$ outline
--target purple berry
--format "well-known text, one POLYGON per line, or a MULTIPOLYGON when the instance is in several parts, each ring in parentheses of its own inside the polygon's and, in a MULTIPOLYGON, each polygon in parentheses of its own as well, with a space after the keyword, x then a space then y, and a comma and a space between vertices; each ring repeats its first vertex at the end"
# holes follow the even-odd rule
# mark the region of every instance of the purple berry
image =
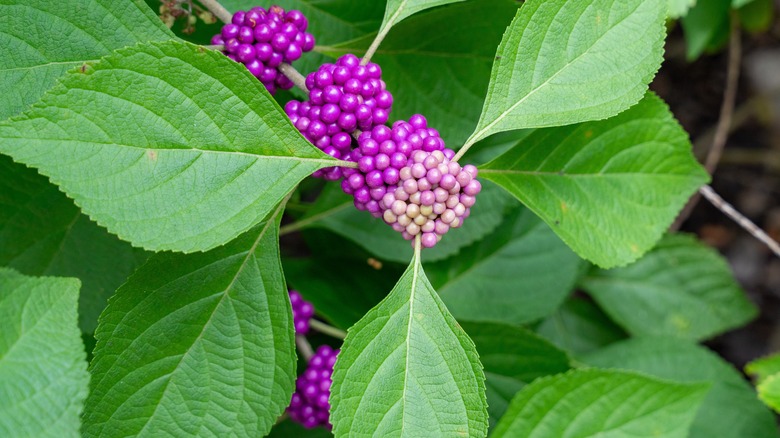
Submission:
POLYGON ((290 89, 294 84, 276 69, 283 63, 290 63, 300 58, 302 53, 311 51, 315 44, 313 36, 305 31, 309 23, 300 11, 286 11, 278 6, 272 6, 267 10, 257 6, 248 11, 238 11, 234 14, 230 23, 222 27, 220 34, 211 39, 213 44, 224 44, 226 54, 231 58, 246 65, 252 74, 260 79, 272 95, 277 88, 290 89), (258 64, 249 65, 256 60, 261 61, 265 68, 273 69, 273 77, 268 71, 258 75, 258 64), (246 46, 254 47, 249 50, 246 46))
POLYGON ((322 426, 330 429, 329 418, 330 402, 329 404, 330 389, 332 384, 331 375, 339 351, 325 345, 319 347, 309 361, 306 369, 298 378, 296 382, 296 390, 292 397, 287 413, 293 421, 300 423, 307 428, 322 426))
POLYGON ((304 300, 300 293, 294 290, 290 290, 288 291, 290 302, 292 307, 293 319, 296 334, 305 335, 310 331, 309 322, 314 314, 314 306, 309 302, 304 300))

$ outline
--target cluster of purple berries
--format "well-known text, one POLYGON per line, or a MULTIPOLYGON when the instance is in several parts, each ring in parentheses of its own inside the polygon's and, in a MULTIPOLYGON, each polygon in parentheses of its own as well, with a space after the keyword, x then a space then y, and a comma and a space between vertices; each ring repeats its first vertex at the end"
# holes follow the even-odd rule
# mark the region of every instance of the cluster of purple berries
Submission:
MULTIPOLYGON (((291 101, 285 105, 285 111, 294 125, 309 141, 327 154, 339 159, 349 160, 352 147, 352 133, 358 129, 364 131, 387 122, 393 102, 393 98, 381 76, 381 69, 377 64, 369 62, 365 65, 361 65, 360 59, 351 53, 339 58, 335 64, 324 64, 316 71, 306 76, 306 86, 309 90, 309 100, 305 102, 291 101)), ((318 171, 313 175, 334 181, 341 178, 343 169, 335 167, 318 171)))
POLYGON ((271 6, 267 10, 261 7, 255 7, 247 11, 237 11, 232 18, 232 22, 223 26, 221 33, 212 38, 211 43, 215 45, 224 45, 224 52, 232 59, 245 65, 250 72, 262 82, 270 93, 274 94, 277 88, 288 89, 293 86, 292 81, 279 71, 278 67, 283 63, 290 63, 300 58, 303 52, 311 51, 315 44, 315 38, 309 33, 305 32, 308 26, 308 21, 302 12, 295 10, 286 11, 278 6, 271 6))
POLYGON ((358 141, 359 146, 351 154, 350 158, 358 164, 358 169, 344 168, 343 192, 353 195, 355 206, 361 210, 366 210, 376 217, 381 217, 407 240, 411 240, 420 233, 422 246, 429 248, 434 246, 450 228, 460 227, 469 214, 481 189, 480 183, 476 180, 477 170, 473 165, 461 166, 452 160, 455 151, 447 149, 437 130, 428 127, 425 117, 418 114, 411 117, 409 121, 397 121, 392 128, 382 125, 360 134, 358 141))
MULTIPOLYGON (((342 190, 353 196, 356 207, 384 220, 409 241, 420 235, 423 247, 433 247, 450 228, 460 227, 469 214, 482 185, 476 180, 477 169, 469 164, 463 167, 452 161, 454 152, 446 147, 436 130, 428 127, 423 115, 413 115, 408 122, 398 121, 390 128, 386 127, 393 103, 393 96, 386 88, 379 65, 368 61, 364 66, 356 55, 346 54, 333 63, 324 64, 306 77, 305 84, 309 91, 309 99, 304 102, 292 100, 285 105, 285 111, 294 125, 308 141, 332 157, 357 163, 359 168, 332 167, 316 171, 313 176, 335 181, 342 179, 342 190), (361 131, 354 149, 352 134, 361 131)), ((309 23, 300 11, 271 6, 267 9, 257 7, 234 14, 231 23, 224 26, 220 34, 211 39, 213 44, 222 44, 230 58, 242 63, 273 93, 277 88, 290 89, 294 83, 277 69, 283 62, 290 63, 314 47, 314 36, 305 32, 309 23)), ((307 333, 313 308, 294 291, 289 295, 293 306, 296 331, 301 334, 307 333)))
POLYGON ((302 424, 305 428, 311 428, 322 425, 330 429, 329 416, 330 406, 329 402, 330 390, 332 382, 331 377, 339 350, 335 350, 329 346, 325 345, 319 347, 308 363, 307 369, 298 378, 296 382, 296 388, 287 411, 291 419, 302 424))
POLYGON ((304 335, 308 334, 310 327, 310 321, 314 314, 314 308, 312 304, 304 299, 300 293, 294 290, 289 290, 288 293, 292 308, 294 326, 296 334, 304 335))

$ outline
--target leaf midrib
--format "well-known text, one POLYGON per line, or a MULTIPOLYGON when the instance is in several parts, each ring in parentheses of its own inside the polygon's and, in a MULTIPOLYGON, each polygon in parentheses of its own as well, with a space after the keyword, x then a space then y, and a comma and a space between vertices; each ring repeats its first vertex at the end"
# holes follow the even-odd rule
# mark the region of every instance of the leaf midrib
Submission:
POLYGON ((585 178, 625 177, 632 178, 636 178, 640 176, 688 179, 694 176, 689 173, 666 173, 636 172, 632 173, 622 172, 574 173, 555 171, 524 171, 482 168, 479 171, 480 175, 491 174, 499 175, 520 176, 558 177, 563 179, 570 178, 576 178, 580 179, 585 178))
MULTIPOLYGON (((112 146, 131 149, 173 151, 185 151, 198 152, 204 154, 227 154, 233 156, 247 156, 256 159, 261 159, 266 158, 270 159, 287 160, 316 163, 327 164, 331 166, 337 165, 339 161, 329 158, 320 159, 294 156, 276 155, 263 155, 259 153, 252 153, 237 151, 225 151, 188 147, 150 147, 113 142, 83 141, 74 139, 42 138, 6 137, 0 136, 0 139, 13 140, 33 140, 43 142, 48 142, 57 143, 65 145, 70 143, 103 146, 112 146)), ((28 143, 27 147, 30 147, 28 143)))
MULTIPOLYGON (((412 326, 414 321, 414 314, 413 312, 419 272, 421 266, 420 259, 420 245, 419 240, 415 242, 415 250, 413 263, 414 267, 412 271, 412 279, 409 302, 409 320, 405 345, 406 351, 402 396, 401 399, 403 403, 402 412, 402 418, 405 417, 407 402, 406 402, 409 374, 409 364, 412 326)), ((404 436, 404 429, 407 421, 402 420, 400 434, 400 436, 404 436)))
MULTIPOLYGON (((382 25, 379 32, 381 33, 385 28, 392 28, 395 24, 402 12, 406 5, 409 0, 402 0, 395 12, 391 15, 389 19, 382 25)), ((402 431, 403 433, 403 428, 402 431)))
POLYGON ((71 61, 64 61, 50 62, 42 64, 38 64, 25 67, 5 68, 0 68, 0 72, 28 71, 33 70, 39 68, 47 67, 55 65, 68 65, 75 66, 79 64, 93 62, 97 62, 97 60, 75 60, 71 61))

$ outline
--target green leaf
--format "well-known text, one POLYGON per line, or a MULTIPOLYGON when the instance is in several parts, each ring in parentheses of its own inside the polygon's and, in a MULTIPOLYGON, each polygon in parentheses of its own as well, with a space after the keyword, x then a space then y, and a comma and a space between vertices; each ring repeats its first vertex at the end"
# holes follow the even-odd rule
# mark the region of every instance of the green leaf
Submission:
POLYGON ((431 8, 452 3, 465 1, 463 0, 387 0, 384 17, 380 27, 379 34, 386 32, 391 28, 406 18, 418 12, 431 8))
POLYGON ((731 7, 735 9, 738 9, 743 7, 752 3, 757 0, 732 0, 731 3, 731 7))
POLYGON ((486 395, 488 404, 489 422, 489 426, 490 430, 494 430, 499 420, 505 413, 514 397, 526 384, 510 377, 494 374, 486 373, 486 395))
POLYGON ((208 252, 189 255, 165 253, 154 256, 120 288, 101 317, 96 333, 97 343, 91 368, 93 382, 84 417, 86 436, 226 435, 254 437, 266 435, 289 403, 294 388, 295 370, 294 336, 291 312, 279 256, 278 223, 281 213, 281 205, 268 221, 227 245, 208 252))
POLYGON ((536 334, 524 328, 503 323, 465 321, 460 324, 474 342, 479 353, 485 372, 509 377, 524 382, 530 382, 539 377, 566 372, 569 368, 569 359, 565 353, 536 334))
POLYGON ((0 6, 0 47, 4 47, 4 55, 0 60, 0 121, 20 112, 39 99, 44 92, 53 86, 56 80, 69 69, 81 65, 83 61, 98 59, 113 50, 140 42, 153 40, 163 41, 175 38, 142 0, 119 1, 111 0, 72 0, 53 2, 49 0, 4 0, 0 6))
POLYGON ((780 372, 769 377, 757 386, 759 398, 768 406, 775 410, 776 412, 780 413, 780 372))
POLYGON ((668 0, 668 17, 672 19, 677 19, 686 15, 690 9, 697 3, 697 0, 668 0))
POLYGON ((501 321, 509 323, 525 323, 545 317, 554 311, 571 291, 580 272, 581 260, 540 220, 525 208, 516 208, 493 233, 449 259, 426 265, 432 283, 451 312, 459 319, 478 321, 501 321))
POLYGON ((654 246, 696 189, 708 180, 708 175, 693 157, 688 136, 675 120, 665 104, 653 94, 648 94, 639 104, 611 119, 557 128, 536 130, 506 153, 480 168, 480 175, 501 185, 547 222, 558 235, 578 254, 604 268, 608 268, 632 262, 654 246))
POLYGON ((665 30, 666 0, 597 0, 588 2, 561 0, 528 0, 523 4, 499 45, 483 110, 476 129, 465 144, 470 144, 497 132, 526 128, 563 125, 611 117, 632 106, 641 99, 662 61, 665 30))
POLYGON ((725 260, 714 250, 688 235, 666 235, 655 248, 634 264, 609 271, 597 270, 582 280, 582 286, 616 322, 633 335, 668 335, 695 340, 701 340, 740 326, 754 318, 758 312, 735 280, 725 260))
POLYGON ((527 383, 539 377, 564 372, 569 369, 569 359, 565 353, 529 330, 519 327, 501 323, 487 323, 461 322, 462 327, 474 342, 483 365, 486 378, 487 396, 491 427, 495 426, 496 421, 503 415, 512 397, 527 383))
POLYGON ((536 329, 537 333, 547 339, 555 345, 574 355, 587 353, 626 338, 626 333, 618 326, 597 306, 590 300, 580 296, 574 296, 569 299, 552 314, 542 321, 536 329))
POLYGON ((708 389, 707 384, 681 384, 662 381, 632 373, 592 369, 570 371, 565 374, 540 379, 525 387, 513 400, 507 412, 493 432, 492 437, 565 438, 598 436, 631 437, 687 437, 688 429, 708 389))
POLYGON ((745 372, 750 375, 756 378, 757 382, 760 383, 775 374, 780 373, 780 353, 772 355, 755 360, 749 363, 745 367, 745 372))
POLYGON ((780 354, 775 354, 754 361, 748 364, 745 368, 745 372, 755 377, 757 385, 758 395, 761 400, 768 406, 780 413, 780 354))
MULTIPOLYGON (((326 229, 342 236, 356 243, 382 260, 406 263, 412 255, 411 245, 381 219, 373 217, 366 212, 355 209, 353 205, 353 198, 343 193, 338 184, 330 184, 323 192, 317 202, 300 222, 305 227, 314 227, 326 229)), ((444 259, 455 254, 464 247, 480 240, 492 232, 501 222, 501 216, 507 204, 512 202, 511 198, 493 184, 485 183, 476 203, 464 225, 458 229, 452 229, 434 248, 424 249, 422 259, 427 262, 444 259)))
POLYGON ((756 33, 764 32, 768 31, 774 22, 775 16, 775 6, 773 0, 756 0, 748 3, 738 9, 737 14, 742 27, 749 32, 756 33))
POLYGON ((79 283, 78 279, 45 277, 41 278, 28 277, 6 268, 0 268, 0 437, 79 437, 79 419, 88 390, 89 376, 86 370, 86 357, 77 324, 77 306, 79 283))
POLYGON ((614 344, 583 359, 586 363, 596 366, 632 370, 664 379, 682 382, 710 382, 712 387, 699 410, 691 427, 690 438, 711 438, 780 437, 773 414, 757 399, 752 388, 732 366, 712 352, 689 341, 671 338, 648 337, 631 339, 614 344))
MULTIPOLYGON (((430 125, 438 130, 450 148, 457 149, 473 130, 484 100, 496 47, 501 40, 502 32, 517 11, 517 3, 509 0, 481 0, 455 4, 412 17, 392 29, 372 59, 382 66, 382 76, 395 98, 391 115, 394 120, 407 119, 416 112, 424 114, 430 125)), ((363 53, 373 41, 375 35, 371 34, 355 40, 344 42, 334 47, 322 49, 335 56, 345 53, 363 53)))
POLYGON ((28 275, 47 275, 80 278, 82 285, 79 300, 79 326, 83 332, 92 333, 96 327, 98 316, 105 306, 108 298, 127 278, 147 255, 111 235, 84 216, 70 200, 34 170, 12 162, 9 157, 0 156, 0 265, 8 266, 28 275))
POLYGON ((697 2, 682 19, 681 22, 687 46, 687 57, 689 61, 696 60, 707 48, 716 48, 723 41, 727 40, 730 31, 729 16, 732 0, 707 0, 697 2))
POLYGON ((0 152, 11 155, 15 160, 38 168, 76 202, 86 214, 113 233, 135 245, 154 250, 201 251, 223 244, 257 224, 298 182, 313 171, 335 163, 300 135, 265 89, 244 67, 218 53, 185 43, 171 42, 146 44, 123 49, 84 69, 70 73, 29 111, 0 125, 0 152))
POLYGON ((418 250, 411 264, 388 296, 349 330, 333 372, 331 421, 335 436, 403 436, 415 437, 486 436, 488 419, 483 371, 474 344, 449 313, 422 271, 418 250))

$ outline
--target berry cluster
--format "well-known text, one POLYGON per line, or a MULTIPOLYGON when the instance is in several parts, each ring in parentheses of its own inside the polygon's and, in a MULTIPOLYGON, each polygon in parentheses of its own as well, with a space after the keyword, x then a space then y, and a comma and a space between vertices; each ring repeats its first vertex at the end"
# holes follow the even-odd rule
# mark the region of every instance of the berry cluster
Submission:
POLYGON ((294 290, 289 290, 288 293, 292 308, 294 326, 296 334, 303 335, 307 335, 310 329, 309 322, 314 314, 314 308, 312 304, 304 299, 300 293, 294 290))
MULTIPOLYGON (((412 116, 409 121, 398 121, 390 128, 386 126, 393 103, 393 96, 386 88, 379 65, 368 61, 364 66, 356 55, 346 54, 338 59, 335 64, 324 64, 304 79, 310 98, 303 102, 291 99, 283 108, 294 125, 308 141, 332 157, 357 163, 357 168, 332 167, 316 171, 313 176, 333 181, 340 180, 343 191, 353 196, 355 207, 383 220, 410 241, 420 234, 423 247, 433 247, 450 228, 460 227, 469 214, 482 185, 476 180, 477 169, 470 165, 462 167, 452 160, 454 151, 447 149, 437 130, 428 127, 426 119, 420 114, 412 116), (352 134, 360 131, 354 150, 352 134)), ((259 7, 237 12, 219 34, 212 39, 212 44, 223 44, 229 57, 244 64, 272 93, 278 88, 290 89, 294 83, 277 69, 284 62, 292 62, 314 47, 314 37, 305 31, 309 23, 300 11, 293 10, 286 12, 278 5, 266 9, 259 7)), ((290 296, 294 311, 296 331, 302 335, 308 332, 312 307, 293 291, 290 296)))
POLYGON ((392 129, 382 125, 360 134, 358 141, 359 147, 352 152, 350 158, 358 163, 358 169, 344 169, 343 192, 353 195, 355 206, 361 210, 366 210, 376 217, 381 217, 407 240, 411 240, 420 233, 423 247, 433 247, 449 229, 461 226, 475 202, 475 197, 481 190, 481 184, 476 180, 477 170, 472 164, 462 167, 456 162, 450 161, 455 153, 446 147, 436 130, 428 127, 425 117, 418 114, 411 117, 409 122, 401 121, 394 123, 392 129))
MULTIPOLYGON (((334 158, 348 160, 352 149, 351 133, 358 129, 364 131, 387 122, 394 99, 381 78, 381 68, 376 64, 370 62, 362 66, 359 58, 352 54, 348 54, 339 58, 335 64, 324 64, 316 71, 306 76, 306 86, 309 90, 309 100, 305 102, 291 101, 285 105, 285 111, 297 129, 313 144, 334 158)), ((318 171, 313 175, 336 181, 341 178, 343 169, 337 167, 318 171)))
POLYGON ((237 11, 232 18, 232 23, 224 25, 220 33, 212 38, 211 43, 215 45, 224 45, 224 52, 232 59, 245 65, 250 72, 262 82, 270 93, 274 94, 277 88, 288 89, 293 86, 293 82, 277 70, 283 62, 290 63, 300 58, 302 53, 312 50, 315 44, 314 36, 305 32, 308 26, 308 21, 300 11, 294 10, 286 11, 278 6, 271 6, 267 10, 261 7, 255 7, 247 11, 237 11))
POLYGON ((307 428, 311 428, 322 425, 330 429, 329 416, 330 405, 329 400, 331 384, 331 377, 333 369, 339 350, 335 350, 329 346, 325 345, 319 347, 308 363, 307 369, 298 378, 296 382, 296 388, 287 411, 291 419, 302 424, 307 428))

